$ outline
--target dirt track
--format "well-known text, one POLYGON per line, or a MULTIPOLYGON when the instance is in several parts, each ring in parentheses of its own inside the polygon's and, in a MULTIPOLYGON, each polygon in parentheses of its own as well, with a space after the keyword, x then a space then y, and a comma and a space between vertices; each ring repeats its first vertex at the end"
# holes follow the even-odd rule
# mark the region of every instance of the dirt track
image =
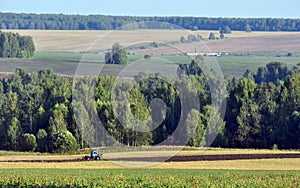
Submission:
MULTIPOLYGON (((170 158, 168 157, 148 157, 126 158, 119 158, 109 159, 112 161, 120 161, 151 162, 163 162, 161 161, 170 162, 181 162, 202 161, 209 161, 230 160, 241 160, 262 159, 273 159, 294 158, 300 158, 300 154, 293 154, 237 154, 215 155, 208 155, 186 156, 174 156, 170 158)), ((54 163, 75 162, 83 162, 84 160, 83 160, 79 158, 75 159, 68 159, 56 160, 58 159, 48 160, 6 160, 0 161, 1 162, 15 162, 48 163, 54 163)), ((108 160, 104 158, 103 160, 108 160)))

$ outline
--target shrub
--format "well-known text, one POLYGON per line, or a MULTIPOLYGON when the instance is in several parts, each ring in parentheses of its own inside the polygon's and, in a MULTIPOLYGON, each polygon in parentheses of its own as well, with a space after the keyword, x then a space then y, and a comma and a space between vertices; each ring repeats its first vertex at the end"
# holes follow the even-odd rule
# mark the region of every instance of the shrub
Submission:
POLYGON ((37 142, 37 151, 42 152, 47 152, 48 148, 47 150, 47 140, 48 136, 46 131, 43 129, 39 129, 37 135, 36 134, 37 142))
POLYGON ((272 150, 278 150, 278 148, 277 144, 274 144, 272 148, 272 150))
POLYGON ((147 55, 149 54, 145 55, 144 54, 144 59, 148 60, 151 59, 151 55, 147 55))
POLYGON ((19 144, 20 144, 20 150, 23 151, 33 151, 35 150, 37 146, 36 137, 32 134, 28 134, 26 133, 21 136, 19 144))
POLYGON ((51 152, 56 153, 65 153, 76 150, 78 149, 78 145, 75 138, 74 137, 69 131, 61 131, 51 136, 51 141, 52 145, 50 149, 51 152))

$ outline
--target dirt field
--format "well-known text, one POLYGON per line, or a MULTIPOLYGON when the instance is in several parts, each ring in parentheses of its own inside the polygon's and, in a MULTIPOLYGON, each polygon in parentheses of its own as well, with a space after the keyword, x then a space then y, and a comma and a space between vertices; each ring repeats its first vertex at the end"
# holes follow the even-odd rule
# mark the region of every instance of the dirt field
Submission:
POLYGON ((182 44, 160 48, 145 49, 133 51, 135 52, 133 53, 141 55, 144 54, 176 54, 181 51, 184 53, 202 53, 221 52, 226 53, 239 52, 262 51, 277 51, 296 52, 300 52, 300 33, 295 34, 281 35, 259 36, 260 35, 248 37, 236 37, 223 40, 218 40, 204 41, 197 43, 186 44, 182 44))
MULTIPOLYGON (((60 31, 38 30, 13 30, 13 32, 17 32, 23 35, 28 35, 32 36, 36 45, 37 51, 50 52, 79 52, 104 50, 110 48, 115 42, 119 42, 125 46, 129 46, 137 43, 146 42, 161 42, 178 41, 182 35, 186 37, 190 34, 198 34, 207 39, 210 32, 214 32, 217 37, 218 35, 218 31, 195 31, 195 32, 184 30, 144 30, 122 31, 60 31)), ((168 48, 155 48, 150 51, 136 51, 137 54, 141 53, 144 54, 150 53, 157 54, 166 53, 164 54, 173 53, 179 49, 180 49, 186 52, 198 52, 225 52, 248 51, 293 51, 300 51, 300 33, 294 32, 253 32, 249 33, 243 32, 232 32, 232 34, 227 34, 225 40, 217 40, 211 41, 205 40, 204 43, 182 44, 168 48)))
POLYGON ((125 152, 114 152, 104 151, 104 160, 98 161, 82 161, 81 158, 84 154, 78 155, 49 155, 34 153, 0 152, 0 169, 31 168, 37 168, 72 169, 116 169, 137 167, 165 169, 218 169, 253 170, 300 170, 300 151, 278 150, 231 149, 224 149, 214 148, 201 150, 197 149, 193 149, 183 150, 176 154, 176 156, 169 158, 177 151, 169 150, 155 150, 149 151, 147 150, 152 148, 146 148, 147 151, 125 152))
POLYGON ((35 168, 40 169, 119 169, 136 167, 140 167, 160 169, 213 169, 236 170, 300 170, 300 158, 294 159, 267 159, 245 160, 233 160, 209 161, 175 162, 160 163, 142 162, 124 162, 100 161, 78 162, 54 163, 45 163, 11 162, 0 162, 0 169, 25 169, 29 168, 31 169, 35 168))

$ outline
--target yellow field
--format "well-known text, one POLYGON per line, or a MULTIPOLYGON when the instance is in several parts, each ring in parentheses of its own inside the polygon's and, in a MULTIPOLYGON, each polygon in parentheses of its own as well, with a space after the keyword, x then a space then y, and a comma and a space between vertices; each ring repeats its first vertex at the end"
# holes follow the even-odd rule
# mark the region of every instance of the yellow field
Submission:
POLYGON ((139 167, 161 169, 216 169, 239 170, 300 170, 300 159, 263 159, 259 160, 242 160, 220 161, 209 161, 187 162, 173 162, 155 163, 147 162, 149 163, 141 162, 118 162, 100 161, 78 162, 56 163, 12 163, 14 162, 6 163, 0 162, 0 169, 28 168, 39 168, 72 169, 121 169, 126 168, 139 167))
MULTIPOLYGON (((123 158, 129 158, 152 157, 162 157, 175 156, 173 155, 180 156, 185 156, 206 155, 217 155, 240 154, 291 154, 300 153, 300 151, 296 150, 278 150, 256 149, 232 149, 212 148, 206 149, 192 148, 184 149, 180 151, 180 147, 178 148, 175 147, 173 148, 166 146, 165 145, 165 149, 159 150, 150 147, 144 151, 120 152, 110 151, 106 148, 103 153, 104 158, 108 160, 112 159, 123 158)), ((76 155, 56 155, 36 153, 12 152, 14 153, 6 152, 0 153, 0 162, 4 160, 50 160, 69 159, 73 159, 80 158, 84 155, 88 155, 90 151, 87 151, 86 154, 76 155)))
MULTIPOLYGON (((94 31, 86 30, 82 31, 66 30, 3 30, 6 31, 18 32, 22 35, 29 35, 33 37, 36 46, 36 50, 42 52, 76 52, 95 51, 104 50, 110 48, 115 42, 119 42, 125 46, 132 45, 138 42, 142 42, 151 41, 158 42, 179 41, 180 37, 183 36, 187 37, 190 34, 198 34, 207 39, 210 33, 210 32, 214 32, 216 36, 220 35, 218 31, 200 31, 178 30, 137 30, 123 31, 119 30, 115 31, 94 31)), ((226 37, 236 39, 236 38, 253 37, 280 36, 295 36, 300 34, 296 32, 254 32, 248 33, 240 31, 233 31, 232 34, 226 34, 226 37)), ((222 45, 219 40, 218 45, 222 45)), ((214 49, 214 45, 210 48, 214 49)))
MULTIPOLYGON (((103 157, 109 161, 72 162, 58 163, 40 163, 18 162, 1 162, 1 161, 6 160, 48 160, 71 159, 81 158, 83 155, 36 155, 32 154, 24 155, 25 154, 17 155, 0 155, 0 163, 0 169, 23 168, 46 168, 69 169, 119 169, 136 167, 166 169, 217 169, 240 170, 300 170, 300 158, 292 159, 272 159, 238 160, 208 161, 184 162, 140 162, 110 161, 118 158, 153 157, 158 157, 171 156, 177 151, 143 151, 141 152, 105 152, 103 157)), ((238 154, 282 154, 299 153, 299 151, 280 150, 276 151, 272 150, 237 149, 236 149, 216 149, 198 150, 186 150, 180 151, 177 155, 181 156, 202 155, 238 154)))

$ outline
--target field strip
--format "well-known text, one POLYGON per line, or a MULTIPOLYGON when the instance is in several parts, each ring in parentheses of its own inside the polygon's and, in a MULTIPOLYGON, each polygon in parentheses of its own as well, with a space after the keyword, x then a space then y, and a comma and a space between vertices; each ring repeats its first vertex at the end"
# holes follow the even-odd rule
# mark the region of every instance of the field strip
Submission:
MULTIPOLYGON (((207 39, 210 33, 212 32, 218 35, 220 31, 200 31, 178 30, 154 30, 134 30, 124 31, 120 30, 112 31, 107 30, 101 31, 94 31, 86 30, 82 31, 70 30, 65 31, 59 30, 2 30, 5 31, 17 32, 23 35, 28 35, 32 36, 36 46, 36 50, 39 52, 78 52, 106 50, 111 47, 114 43, 119 42, 125 46, 129 46, 138 42, 147 41, 152 41, 162 43, 173 41, 179 41, 180 37, 182 36, 186 37, 191 34, 201 35, 205 40, 210 49, 217 51, 230 51, 244 48, 244 50, 254 50, 267 49, 272 50, 279 49, 283 50, 285 49, 293 51, 295 50, 299 50, 299 45, 298 43, 299 39, 297 41, 293 40, 298 38, 300 32, 252 32, 248 33, 241 31, 234 31, 230 34, 226 34, 225 36, 227 40, 222 40, 208 41, 207 39), (274 39, 270 41, 270 37, 274 39), (246 49, 245 46, 249 46, 246 49)), ((190 51, 194 52, 195 44, 190 44, 190 51)))
MULTIPOLYGON (((205 155, 183 156, 176 156, 168 157, 170 156, 150 157, 138 157, 116 158, 111 159, 107 158, 105 160, 113 161, 132 162, 159 162, 163 161, 168 162, 181 162, 204 161, 215 161, 238 160, 246 160, 269 159, 273 159, 300 158, 300 154, 293 153, 295 154, 289 153, 291 154, 238 154, 216 155, 205 155)), ((33 157, 27 156, 24 158, 19 157, 19 159, 13 158, 9 158, 1 157, 0 162, 6 162, 10 163, 11 162, 18 163, 22 162, 29 163, 61 163, 76 162, 80 162, 85 161, 81 158, 58 158, 60 157, 54 158, 43 158, 42 156, 38 157, 33 157)))
POLYGON ((144 169, 201 169, 224 170, 300 170, 300 159, 299 158, 295 159, 272 159, 250 160, 244 160, 222 161, 208 161, 186 162, 163 162, 159 163, 139 162, 132 162, 116 163, 108 161, 99 161, 81 162, 71 163, 73 162, 63 163, 13 163, 15 162, 6 163, 0 162, 0 169, 58 169, 123 169, 134 168, 131 166, 136 166, 136 168, 142 168, 144 165, 144 169))

